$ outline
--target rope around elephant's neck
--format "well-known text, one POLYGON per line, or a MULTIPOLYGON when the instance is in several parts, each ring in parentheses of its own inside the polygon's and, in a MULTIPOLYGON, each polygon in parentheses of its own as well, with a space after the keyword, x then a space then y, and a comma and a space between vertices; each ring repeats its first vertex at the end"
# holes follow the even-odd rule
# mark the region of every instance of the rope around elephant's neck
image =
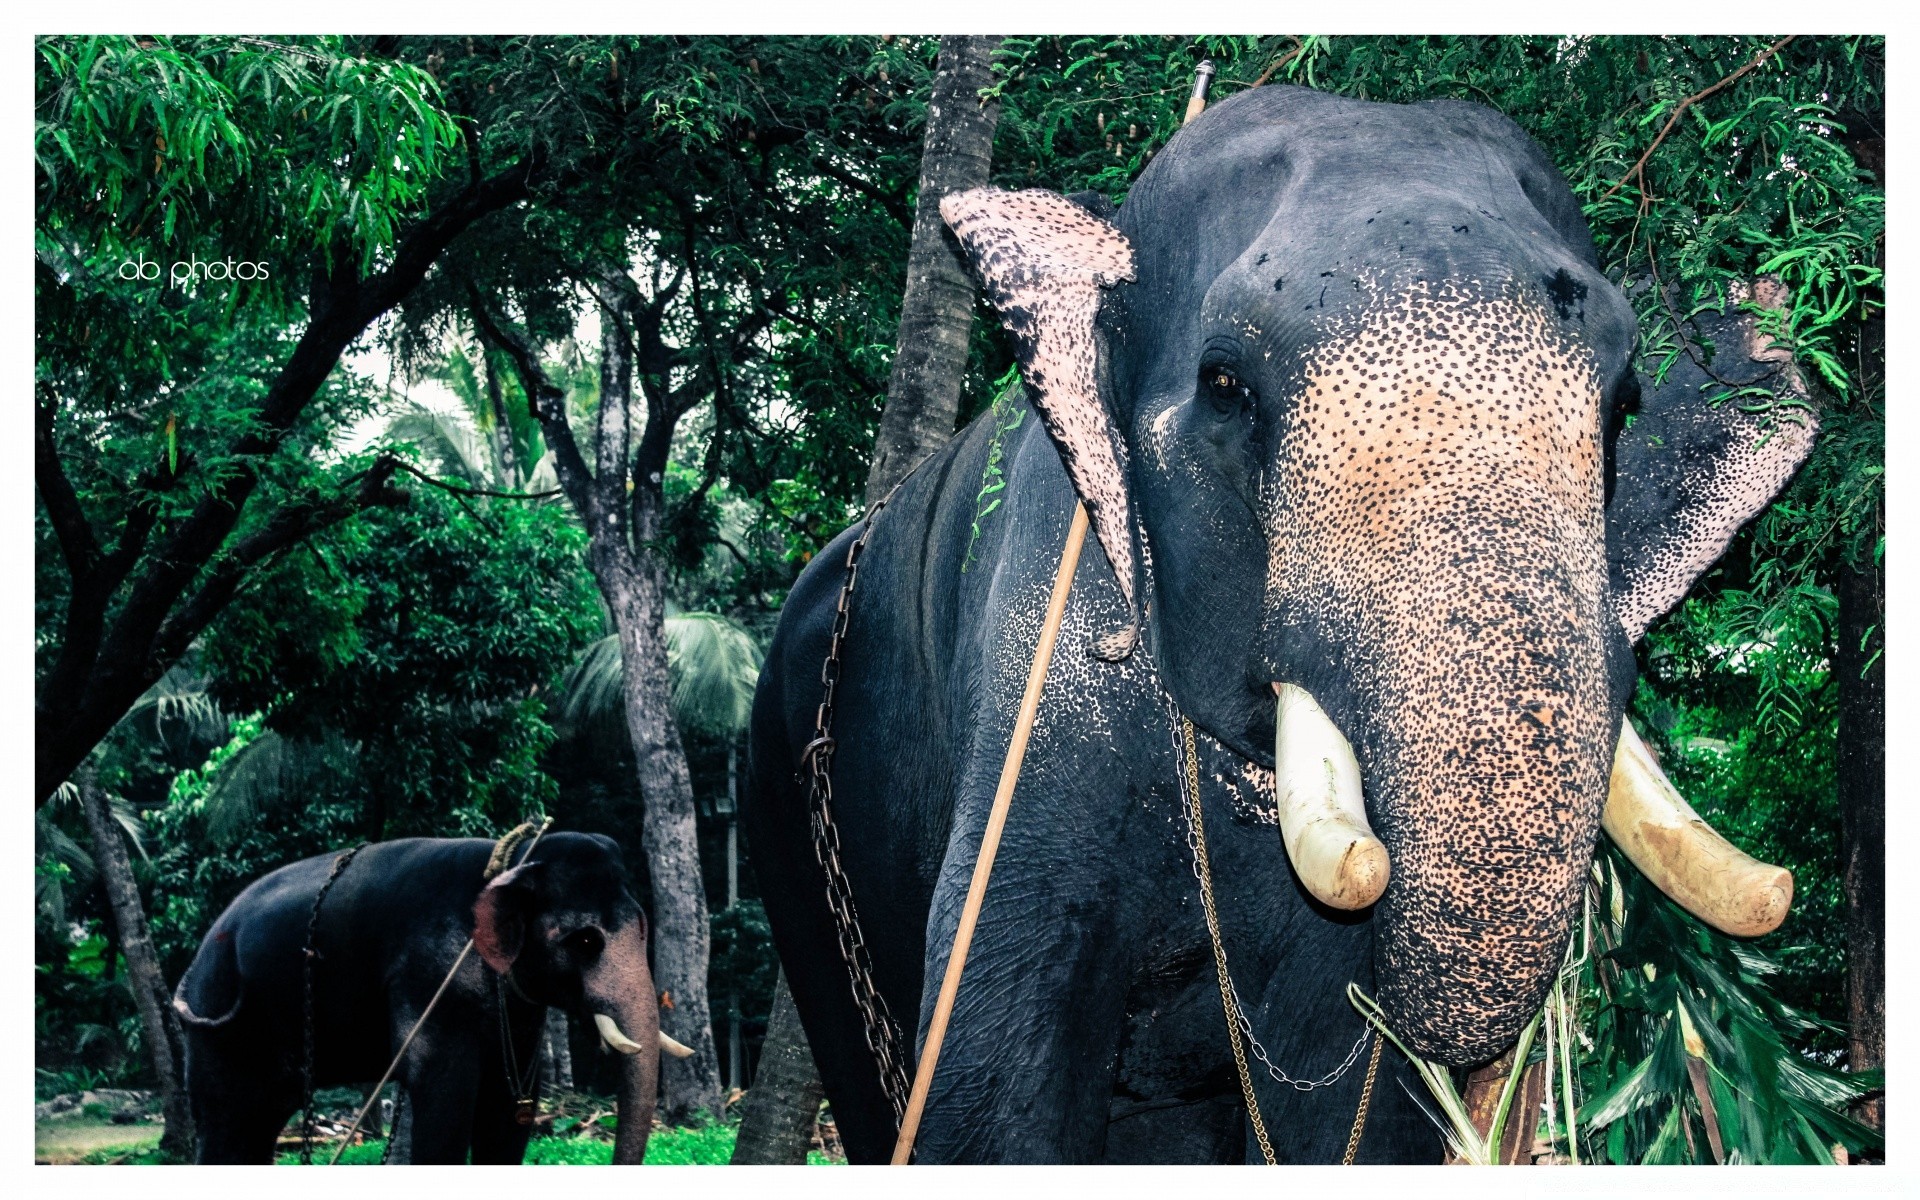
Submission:
MULTIPOLYGON (((422 1012, 408 1032, 390 1064, 355 1117, 329 1161, 329 1166, 337 1163, 408 1051, 415 1037, 435 1009, 459 970, 474 949, 474 940, 469 937, 443 980, 422 1012)), ((543 817, 537 822, 528 821, 498 840, 482 880, 489 882, 500 873, 511 860, 516 845, 533 833, 522 862, 527 860, 552 823, 552 817, 543 817)))
MULTIPOLYGON (((1246 1052, 1247 1042, 1253 1042, 1250 1025, 1231 979, 1215 901, 1200 798, 1198 761, 1193 722, 1182 714, 1179 718, 1185 803, 1204 915, 1212 946, 1222 1004, 1236 1068, 1250 1122, 1267 1165, 1278 1165, 1277 1157, 1268 1136, 1254 1087, 1246 1052)), ((1341 1164, 1353 1166, 1366 1121, 1380 1058, 1380 1039, 1376 1036, 1355 1117, 1341 1164)), ((1281 1078, 1297 1090, 1310 1091, 1336 1082, 1351 1066, 1371 1030, 1366 1026, 1346 1061, 1322 1079, 1311 1082, 1281 1078)), ((1269 1073, 1280 1077, 1270 1061, 1266 1062, 1269 1073)))

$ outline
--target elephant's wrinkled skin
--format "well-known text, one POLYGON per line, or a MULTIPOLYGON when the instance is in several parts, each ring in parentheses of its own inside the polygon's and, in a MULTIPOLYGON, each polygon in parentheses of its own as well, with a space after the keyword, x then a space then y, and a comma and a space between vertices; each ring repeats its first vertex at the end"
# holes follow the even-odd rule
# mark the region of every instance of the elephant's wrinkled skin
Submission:
MULTIPOLYGON (((483 873, 495 844, 483 839, 404 839, 366 846, 340 875, 324 902, 314 944, 314 1086, 368 1085, 379 1079, 470 936, 477 942, 395 1073, 401 1089, 392 1162, 518 1164, 532 1130, 517 1123, 502 1045, 500 1005, 503 992, 514 1057, 523 1074, 538 1053, 546 1005, 562 1006, 583 1020, 604 1013, 645 1050, 624 1062, 617 1162, 643 1158, 658 1082, 658 1004, 647 964, 647 919, 629 891, 618 845, 606 837, 551 832, 483 890, 483 873), (511 969, 511 986, 499 987, 499 973, 511 969)), ((259 879, 238 896, 210 929, 177 992, 187 1039, 187 1075, 203 1163, 269 1162, 277 1133, 301 1104, 303 959, 310 913, 336 858, 331 854, 291 864, 259 879)))
MULTIPOLYGON (((1542 150, 1499 114, 1455 101, 1393 107, 1268 86, 1209 110, 1159 153, 1119 211, 1028 193, 967 193, 942 205, 1019 347, 1034 408, 979 422, 917 471, 881 515, 862 561, 835 716, 834 812, 879 983, 894 1013, 925 1034, 1075 497, 1062 458, 1092 510, 1101 548, 1085 553, 919 1136, 919 1161, 1259 1161, 1239 1097, 1179 805, 1168 696, 1198 725, 1206 825, 1228 953, 1256 1035, 1280 1070, 1311 1081, 1339 1067, 1363 1028, 1343 992, 1350 979, 1379 999, 1399 1035, 1423 1055, 1461 1066, 1497 1055, 1538 1005, 1563 954, 1595 839, 1638 633, 1676 601, 1797 463, 1806 439, 1780 434, 1754 464, 1758 418, 1705 401, 1700 366, 1684 357, 1656 391, 1631 370, 1635 315, 1598 268, 1576 202, 1542 150), (1333 913, 1301 891, 1273 825, 1274 684, 1304 686, 1351 743, 1393 872, 1381 902, 1363 914, 1333 913), (1138 650, 1124 654, 1129 613, 1112 563, 1129 564, 1143 622, 1138 650), (982 476, 997 438, 1004 457, 1004 502, 983 516, 982 476), (1097 336, 1072 323, 1100 284, 1097 336), (1128 266, 1096 216, 1108 217, 1133 250, 1128 266)), ((822 658, 851 533, 817 556, 791 593, 756 700, 748 828, 776 940, 851 1156, 884 1160, 893 1132, 835 942, 795 766, 813 736, 822 658)), ((1281 1162, 1339 1162, 1361 1088, 1365 1058, 1328 1088, 1299 1091, 1256 1071, 1261 1106, 1281 1162)), ((1441 1140, 1408 1094, 1423 1090, 1387 1051, 1359 1161, 1437 1161, 1441 1140)), ((1719 340, 1717 373, 1805 395, 1745 316, 1714 313, 1692 331, 1719 340)))

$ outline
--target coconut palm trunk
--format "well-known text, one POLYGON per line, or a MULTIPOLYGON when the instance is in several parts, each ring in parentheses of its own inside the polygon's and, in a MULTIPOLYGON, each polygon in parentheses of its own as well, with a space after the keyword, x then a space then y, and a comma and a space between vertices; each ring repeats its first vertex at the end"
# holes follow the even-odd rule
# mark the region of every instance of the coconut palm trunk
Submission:
POLYGON ((92 841, 97 868, 108 899, 112 919, 154 1070, 162 1092, 165 1129, 160 1148, 179 1161, 192 1160, 195 1140, 191 1111, 180 1073, 183 1062, 181 1037, 169 1003, 171 990, 165 983, 149 932, 122 831, 88 766, 76 774, 80 801, 92 841))
POLYGON ((1002 39, 983 36, 947 36, 940 38, 938 64, 928 104, 919 185, 895 355, 867 489, 868 504, 883 497, 922 460, 952 437, 960 411, 961 385, 967 362, 975 294, 972 280, 938 211, 939 200, 950 192, 983 186, 989 182, 993 140, 999 117, 998 102, 981 103, 979 93, 992 84, 990 59, 1002 39))
POLYGON ((731 1162, 737 1165, 800 1165, 806 1163, 824 1090, 812 1059, 783 972, 777 978, 767 1030, 753 1085, 744 1098, 742 1121, 731 1162))
MULTIPOLYGON (((1885 682, 1884 667, 1885 587, 1880 570, 1863 571, 1842 567, 1839 582, 1839 634, 1834 666, 1840 705, 1837 773, 1843 836, 1843 888, 1847 942, 1848 1066, 1855 1074, 1885 1063, 1885 682)), ((1858 1105, 1855 1115, 1869 1126, 1883 1129, 1880 1096, 1858 1105)))

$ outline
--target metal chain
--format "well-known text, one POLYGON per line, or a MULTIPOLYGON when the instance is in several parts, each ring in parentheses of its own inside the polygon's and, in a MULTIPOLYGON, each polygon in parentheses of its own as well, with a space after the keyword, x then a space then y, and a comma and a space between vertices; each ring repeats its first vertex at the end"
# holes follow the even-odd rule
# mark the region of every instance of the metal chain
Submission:
POLYGON ((354 859, 369 843, 362 843, 336 857, 328 877, 317 895, 310 913, 303 956, 303 1053, 302 1076, 303 1103, 301 1164, 312 1165, 312 1145, 315 1129, 313 1070, 314 1046, 314 1015, 313 994, 314 964, 319 957, 315 942, 322 907, 335 882, 354 859))
POLYGON ((874 519, 895 494, 891 492, 866 514, 860 533, 848 549, 845 577, 837 600, 827 653, 821 671, 823 694, 816 715, 815 735, 800 757, 809 791, 809 821, 815 855, 826 874, 826 893, 855 1004, 860 1011, 867 1043, 878 1070, 880 1084, 894 1111, 896 1127, 903 1118, 911 1089, 903 1036, 873 978, 871 956, 863 937, 851 887, 842 865, 840 837, 832 814, 831 766, 836 743, 832 735, 835 696, 841 672, 841 653, 849 623, 851 598, 857 582, 860 557, 873 531, 874 519))
POLYGON ((1354 1165, 1369 1110, 1384 1040, 1376 1037, 1354 1122, 1342 1161, 1342 1165, 1354 1165))
MULTIPOLYGON (((1250 1048, 1272 1079, 1304 1093, 1333 1085, 1351 1068, 1373 1032, 1366 1024, 1344 1061, 1317 1080, 1298 1080, 1276 1066, 1255 1034, 1229 970, 1213 889, 1200 797, 1197 751, 1192 721, 1177 712, 1169 701, 1169 710, 1175 719, 1175 751, 1184 768, 1179 773, 1188 844, 1212 946, 1224 1012, 1246 1107, 1267 1165, 1278 1165, 1254 1091, 1246 1050, 1250 1048)), ((1363 1129, 1379 1059, 1379 1041, 1375 1039, 1375 1047, 1343 1163, 1351 1165, 1363 1129)))
POLYGON ((532 1126, 535 1114, 534 1090, 539 1076, 540 1058, 537 1044, 524 1077, 519 1070, 511 1036, 503 976, 495 975, 494 980, 503 1058, 502 1063, 509 1089, 515 1103, 517 1125, 532 1126))

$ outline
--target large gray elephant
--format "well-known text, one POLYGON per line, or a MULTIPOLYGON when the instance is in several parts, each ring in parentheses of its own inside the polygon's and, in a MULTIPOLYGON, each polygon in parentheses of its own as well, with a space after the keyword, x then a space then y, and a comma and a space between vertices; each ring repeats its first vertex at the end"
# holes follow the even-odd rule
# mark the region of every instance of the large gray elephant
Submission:
MULTIPOLYGON (((1497 112, 1447 100, 1400 107, 1269 86, 1221 102, 1169 141, 1116 211, 1099 199, 985 190, 946 196, 941 207, 1017 346, 1027 388, 916 470, 871 525, 837 658, 829 740, 820 740, 822 677, 855 529, 818 555, 792 591, 759 686, 746 819, 774 935, 851 1158, 885 1160, 897 1115, 873 1049, 892 1013, 908 1059, 925 1036, 1076 499, 1093 524, 919 1134, 919 1161, 1262 1161, 1232 1057, 1183 796, 1182 722, 1190 720, 1213 888, 1265 1129, 1280 1162, 1339 1162, 1353 1129, 1372 1054, 1347 983, 1376 996, 1390 1026, 1416 1054, 1459 1067, 1484 1062, 1510 1046, 1561 966, 1603 818, 1662 887, 1722 927, 1750 932, 1780 919, 1791 883, 1691 821, 1621 717, 1636 672, 1632 643, 1682 596, 1800 464, 1815 432, 1803 384, 1755 311, 1780 303, 1770 284, 1748 285, 1688 325, 1689 346, 1657 386, 1635 374, 1635 312, 1598 266, 1579 206, 1543 150, 1497 112), (807 762, 831 762, 830 829, 811 827, 807 762), (845 876, 861 940, 835 923, 824 859, 845 876), (856 999, 861 976, 873 980, 878 1035, 856 999), (991 471, 1005 478, 997 508, 981 500, 991 471)), ((1358 1162, 1437 1161, 1442 1147, 1401 1056, 1389 1049, 1374 1081, 1358 1162)))

